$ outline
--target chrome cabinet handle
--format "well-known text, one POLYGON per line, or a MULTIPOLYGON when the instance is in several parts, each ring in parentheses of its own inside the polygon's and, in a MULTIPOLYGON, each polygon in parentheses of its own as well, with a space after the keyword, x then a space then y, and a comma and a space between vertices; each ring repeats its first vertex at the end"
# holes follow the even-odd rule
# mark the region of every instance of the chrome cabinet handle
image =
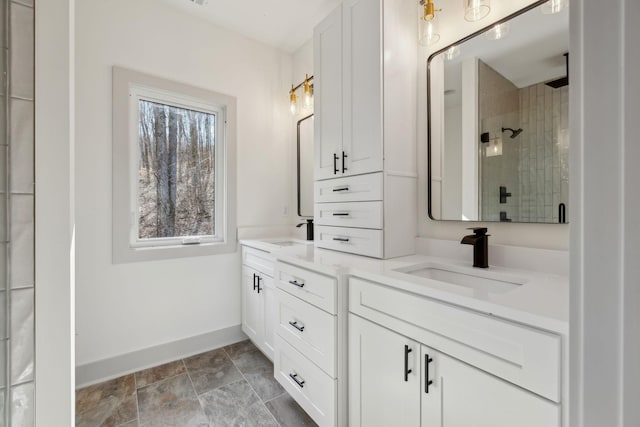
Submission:
POLYGON ((305 327, 304 325, 299 325, 297 321, 289 321, 288 323, 293 327, 299 331, 302 332, 304 331, 305 327))
POLYGON ((301 389, 302 387, 303 389, 305 382, 297 373, 293 372, 288 375, 298 384, 298 385, 301 389))
POLYGON ((301 283, 296 280, 290 280, 289 283, 293 285, 301 288, 304 287, 304 283, 301 283))

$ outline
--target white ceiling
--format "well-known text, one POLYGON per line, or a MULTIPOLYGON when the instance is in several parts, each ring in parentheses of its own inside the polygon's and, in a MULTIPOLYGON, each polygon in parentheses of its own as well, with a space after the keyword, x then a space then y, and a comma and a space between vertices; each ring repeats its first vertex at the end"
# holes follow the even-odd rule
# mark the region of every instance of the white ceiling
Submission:
POLYGON ((189 0, 160 0, 185 12, 209 21, 214 24, 241 34, 247 37, 292 53, 312 37, 313 33, 313 27, 332 11, 342 0, 208 0, 206 5, 200 6, 189 0))

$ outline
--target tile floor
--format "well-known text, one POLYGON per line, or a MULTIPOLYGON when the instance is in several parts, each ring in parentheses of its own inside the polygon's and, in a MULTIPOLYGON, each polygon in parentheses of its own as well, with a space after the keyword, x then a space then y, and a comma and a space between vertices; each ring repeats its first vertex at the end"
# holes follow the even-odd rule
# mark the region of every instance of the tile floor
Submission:
POLYGON ((310 418, 285 391, 273 377, 273 364, 248 340, 242 342, 93 385, 76 391, 76 427, 162 427, 253 426, 296 427, 317 426, 310 418))

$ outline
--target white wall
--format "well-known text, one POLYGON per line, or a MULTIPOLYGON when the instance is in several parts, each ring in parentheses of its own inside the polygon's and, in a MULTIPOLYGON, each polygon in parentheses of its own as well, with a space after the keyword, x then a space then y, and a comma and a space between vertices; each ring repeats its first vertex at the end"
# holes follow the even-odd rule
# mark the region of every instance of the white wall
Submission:
POLYGON ((240 324, 240 262, 238 254, 178 259, 167 261, 113 265, 111 261, 111 66, 116 65, 238 97, 238 185, 238 227, 253 227, 291 224, 293 220, 291 201, 292 151, 293 137, 287 107, 287 91, 291 84, 292 56, 212 25, 153 0, 83 0, 76 5, 76 24, 77 184, 77 305, 77 366, 83 364, 240 324))
POLYGON ((462 2, 449 2, 445 5, 447 13, 439 14, 441 34, 441 40, 430 49, 421 48, 420 53, 418 73, 418 153, 418 233, 420 237, 456 240, 469 233, 465 228, 480 225, 489 227, 492 243, 540 248, 568 250, 569 244, 569 225, 526 224, 500 223, 440 222, 427 219, 427 116, 426 83, 426 61, 430 54, 452 43, 533 2, 529 0, 513 0, 508 2, 492 2, 492 11, 488 18, 475 23, 468 23, 462 19, 462 2))

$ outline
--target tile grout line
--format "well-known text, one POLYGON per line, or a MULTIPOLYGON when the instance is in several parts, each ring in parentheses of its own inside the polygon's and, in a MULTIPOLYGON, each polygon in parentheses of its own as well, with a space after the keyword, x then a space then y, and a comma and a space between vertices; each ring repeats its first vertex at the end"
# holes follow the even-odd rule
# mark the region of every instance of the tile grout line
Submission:
POLYGON ((180 359, 180 361, 181 361, 186 373, 187 377, 188 378, 199 404, 199 406, 204 417, 207 421, 207 423, 209 423, 209 419, 203 406, 201 401, 200 396, 197 391, 194 384, 189 371, 184 360, 184 358, 180 359))
POLYGON ((136 411, 137 419, 136 417, 138 427, 140 427, 141 422, 140 421, 140 413, 138 396, 137 377, 136 373, 135 372, 133 373, 134 379, 135 392, 136 404, 136 411))
MULTIPOLYGON (((258 398, 258 399, 267 412, 275 422, 276 426, 281 427, 280 423, 278 421, 273 414, 266 405, 265 403, 255 390, 251 384, 246 378, 243 372, 239 369, 234 361, 229 354, 225 347, 223 347, 223 350, 231 362, 241 375, 244 380, 249 386, 254 393, 258 398)), ((256 346, 256 350, 259 351, 257 348, 256 346)), ((247 351, 244 352, 247 353, 247 351)))

